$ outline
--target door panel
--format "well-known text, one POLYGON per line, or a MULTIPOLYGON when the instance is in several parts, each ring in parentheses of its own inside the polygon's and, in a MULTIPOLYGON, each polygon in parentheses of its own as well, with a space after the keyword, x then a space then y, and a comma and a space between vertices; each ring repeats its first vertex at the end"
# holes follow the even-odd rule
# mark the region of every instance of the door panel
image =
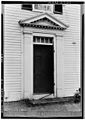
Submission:
POLYGON ((54 85, 54 77, 53 70, 54 64, 53 60, 54 62, 53 49, 53 45, 50 46, 46 45, 34 45, 34 85, 33 83, 34 87, 33 86, 34 90, 34 93, 53 93, 54 85))

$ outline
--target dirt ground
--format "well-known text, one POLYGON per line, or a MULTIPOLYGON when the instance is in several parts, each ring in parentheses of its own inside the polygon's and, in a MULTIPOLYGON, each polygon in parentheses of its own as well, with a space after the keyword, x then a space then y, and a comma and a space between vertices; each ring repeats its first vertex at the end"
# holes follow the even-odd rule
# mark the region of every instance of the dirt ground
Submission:
POLYGON ((80 103, 75 103, 77 104, 73 103, 63 103, 59 104, 57 103, 51 104, 41 105, 37 105, 33 106, 28 103, 21 101, 22 102, 18 101, 20 102, 14 102, 4 103, 4 109, 3 116, 6 117, 80 117, 82 116, 82 112, 80 103))

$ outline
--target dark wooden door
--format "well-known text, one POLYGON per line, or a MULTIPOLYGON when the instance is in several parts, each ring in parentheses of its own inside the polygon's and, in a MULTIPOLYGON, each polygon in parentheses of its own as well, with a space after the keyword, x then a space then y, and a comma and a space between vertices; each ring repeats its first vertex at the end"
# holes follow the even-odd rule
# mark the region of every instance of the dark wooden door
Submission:
POLYGON ((54 91, 54 70, 53 72, 54 68, 54 62, 53 49, 53 45, 34 45, 34 84, 32 85, 34 85, 33 89, 34 87, 34 93, 53 93, 54 91))

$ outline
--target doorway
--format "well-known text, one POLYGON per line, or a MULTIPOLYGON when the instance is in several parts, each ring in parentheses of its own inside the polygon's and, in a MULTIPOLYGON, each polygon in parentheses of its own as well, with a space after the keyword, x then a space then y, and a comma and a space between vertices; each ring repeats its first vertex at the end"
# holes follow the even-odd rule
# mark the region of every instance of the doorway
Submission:
POLYGON ((33 47, 33 54, 34 52, 33 59, 33 93, 36 94, 49 94, 54 93, 54 53, 53 38, 51 37, 42 37, 34 36, 33 41, 34 42, 33 47))

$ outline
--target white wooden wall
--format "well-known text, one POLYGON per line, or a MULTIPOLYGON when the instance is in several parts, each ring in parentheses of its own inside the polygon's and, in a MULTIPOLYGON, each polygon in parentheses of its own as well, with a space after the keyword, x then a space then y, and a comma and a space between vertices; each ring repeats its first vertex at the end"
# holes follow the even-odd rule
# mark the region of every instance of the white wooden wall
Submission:
POLYGON ((22 70, 22 66, 21 59, 22 61, 21 54, 22 54, 21 51, 21 33, 20 26, 18 24, 18 20, 20 19, 19 17, 20 11, 18 11, 18 7, 17 5, 13 5, 9 4, 11 5, 4 5, 4 87, 5 101, 13 101, 21 99, 21 78, 22 70))
MULTIPOLYGON (((79 68, 80 62, 80 18, 80 5, 64 5, 63 14, 64 15, 55 14, 54 16, 58 19, 69 25, 69 28, 65 31, 63 36, 62 38, 58 37, 56 37, 57 51, 57 91, 57 96, 60 97, 68 96, 73 95, 76 89, 79 88, 80 84, 80 66, 79 68), (74 42, 77 44, 72 44, 74 42)), ((19 4, 5 4, 4 7, 4 87, 5 97, 5 101, 13 101, 21 99, 25 96, 26 98, 28 90, 24 90, 27 92, 23 93, 22 94, 23 89, 22 86, 22 82, 24 77, 22 76, 23 72, 23 52, 22 47, 23 49, 22 41, 21 30, 19 25, 18 22, 20 19, 24 19, 29 18, 37 15, 42 13, 33 12, 24 10, 21 10, 21 5, 19 4)), ((26 80, 24 84, 26 85, 26 80)), ((31 74, 30 72, 29 76, 31 74)))
POLYGON ((81 35, 81 28, 80 23, 81 25, 80 16, 81 12, 80 11, 80 5, 69 5, 65 7, 65 16, 69 24, 69 28, 67 29, 65 34, 64 37, 64 96, 70 95, 74 95, 73 94, 76 90, 77 89, 80 87, 80 49, 81 37, 80 33, 81 35), (77 44, 72 44, 74 42, 77 44))

